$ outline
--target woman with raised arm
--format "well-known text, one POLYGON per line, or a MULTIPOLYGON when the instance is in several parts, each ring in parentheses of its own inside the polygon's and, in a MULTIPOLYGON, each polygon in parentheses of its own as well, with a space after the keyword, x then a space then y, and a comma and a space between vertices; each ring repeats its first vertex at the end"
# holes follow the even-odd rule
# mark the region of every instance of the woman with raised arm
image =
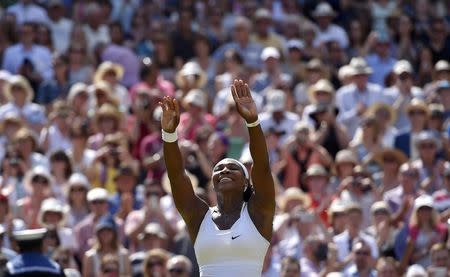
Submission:
POLYGON ((241 80, 235 80, 231 88, 231 92, 239 114, 244 118, 248 126, 250 141, 250 151, 254 162, 252 170, 251 179, 246 169, 239 161, 228 158, 222 160, 214 166, 212 176, 213 187, 217 195, 217 206, 210 207, 195 195, 190 180, 186 175, 180 151, 177 142, 176 128, 179 122, 179 104, 176 100, 166 96, 160 104, 163 110, 162 119, 162 133, 164 144, 164 157, 175 203, 178 210, 186 223, 196 254, 200 269, 200 276, 261 276, 263 261, 272 237, 272 225, 275 208, 275 199, 274 184, 270 169, 265 138, 259 123, 257 109, 249 90, 248 85, 241 80))

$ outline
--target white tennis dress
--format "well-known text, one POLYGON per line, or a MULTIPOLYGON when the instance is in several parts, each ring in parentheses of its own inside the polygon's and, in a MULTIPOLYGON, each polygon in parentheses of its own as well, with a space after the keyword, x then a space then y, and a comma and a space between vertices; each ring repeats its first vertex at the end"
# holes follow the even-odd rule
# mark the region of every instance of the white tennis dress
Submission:
POLYGON ((198 263, 200 268, 200 276, 203 277, 247 276, 245 277, 261 276, 262 268, 265 256, 269 246, 269 242, 260 234, 250 217, 248 212, 247 203, 244 203, 241 212, 240 217, 229 230, 220 230, 212 220, 213 209, 211 208, 206 213, 200 227, 194 246, 198 263))

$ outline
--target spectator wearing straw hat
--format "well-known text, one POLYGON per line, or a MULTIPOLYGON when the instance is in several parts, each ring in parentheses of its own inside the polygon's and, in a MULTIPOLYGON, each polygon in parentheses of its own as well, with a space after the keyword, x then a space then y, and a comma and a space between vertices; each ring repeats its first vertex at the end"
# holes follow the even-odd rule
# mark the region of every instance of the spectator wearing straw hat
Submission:
POLYGON ((333 23, 332 22, 333 18, 337 15, 331 6, 331 5, 326 2, 320 2, 315 8, 312 14, 317 21, 318 25, 317 35, 314 41, 314 44, 316 47, 330 41, 337 41, 342 48, 347 48, 349 43, 347 34, 343 28, 333 23))
POLYGON ((34 92, 28 81, 24 77, 20 75, 15 75, 9 79, 9 82, 5 89, 5 95, 8 100, 8 103, 0 107, 0 119, 3 119, 6 114, 10 112, 14 112, 20 114, 26 123, 35 131, 39 132, 42 127, 43 127, 47 120, 44 111, 42 107, 32 102, 34 96, 34 92))
POLYGON ((272 15, 270 11, 264 8, 260 8, 255 11, 253 17, 253 21, 255 28, 255 33, 251 35, 251 40, 265 47, 273 47, 281 51, 283 50, 283 45, 284 41, 282 37, 276 33, 271 31, 272 26, 273 24, 272 19, 272 15))
POLYGON ((128 92, 126 88, 122 85, 120 83, 124 75, 124 68, 120 64, 114 63, 110 61, 103 61, 98 67, 95 73, 94 72, 93 82, 96 83, 103 81, 105 82, 110 86, 111 92, 120 104, 119 104, 121 112, 128 112, 131 105, 128 92))
POLYGON ((395 123, 396 128, 400 128, 402 129, 409 128, 410 126, 406 109, 410 101, 414 98, 420 99, 424 100, 425 96, 424 92, 420 88, 413 85, 413 77, 414 71, 412 66, 410 62, 406 60, 400 60, 395 63, 393 67, 393 72, 396 76, 396 80, 394 86, 385 89, 384 92, 390 99, 390 103, 395 111, 397 112, 397 119, 395 123))
POLYGON ((396 121, 397 117, 396 109, 395 111, 390 105, 386 103, 379 102, 370 106, 366 112, 365 117, 374 117, 378 122, 379 131, 379 135, 381 138, 381 144, 385 147, 393 147, 396 135, 398 134, 398 130, 393 126, 396 121))
POLYGON ((425 130, 426 126, 429 116, 429 109, 425 102, 419 99, 414 98, 408 105, 406 109, 410 123, 410 128, 400 132, 395 138, 394 143, 394 147, 400 150, 413 159, 415 159, 419 156, 417 150, 414 146, 414 142, 417 136, 421 131, 425 130))
POLYGON ((381 171, 374 174, 373 177, 374 181, 377 186, 380 193, 383 193, 392 189, 398 185, 399 181, 399 169, 402 164, 408 161, 407 157, 404 153, 397 149, 393 148, 384 148, 374 153, 374 154, 372 159, 381 167, 381 171))
POLYGON ((336 105, 339 109, 338 121, 342 123, 347 127, 349 136, 353 137, 359 124, 360 124, 363 115, 370 106, 378 102, 388 102, 388 98, 383 94, 380 85, 369 83, 368 78, 372 74, 373 70, 369 67, 364 59, 360 57, 356 57, 351 59, 350 64, 353 68, 353 82, 349 85, 340 88, 336 93, 336 105))

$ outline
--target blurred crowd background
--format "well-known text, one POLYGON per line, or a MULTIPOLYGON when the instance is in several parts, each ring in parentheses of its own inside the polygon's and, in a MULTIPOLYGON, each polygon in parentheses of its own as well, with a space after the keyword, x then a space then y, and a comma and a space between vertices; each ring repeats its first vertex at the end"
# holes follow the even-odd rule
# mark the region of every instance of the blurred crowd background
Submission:
POLYGON ((198 195, 213 207, 215 201, 210 178, 213 165, 226 156, 236 158, 251 169, 252 160, 248 150, 248 132, 230 97, 230 86, 235 77, 248 82, 260 113, 260 121, 266 136, 273 175, 276 180, 277 204, 273 239, 263 267, 263 276, 450 276, 450 162, 450 125, 450 1, 441 0, 330 0, 326 2, 307 0, 263 0, 259 1, 193 0, 3 0, 0 5, 0 223, 1 267, 17 253, 11 235, 14 230, 44 227, 49 229, 43 251, 62 266, 68 276, 198 276, 198 266, 184 224, 174 206, 163 160, 158 101, 165 95, 176 97, 183 106, 178 134, 185 165, 198 195))

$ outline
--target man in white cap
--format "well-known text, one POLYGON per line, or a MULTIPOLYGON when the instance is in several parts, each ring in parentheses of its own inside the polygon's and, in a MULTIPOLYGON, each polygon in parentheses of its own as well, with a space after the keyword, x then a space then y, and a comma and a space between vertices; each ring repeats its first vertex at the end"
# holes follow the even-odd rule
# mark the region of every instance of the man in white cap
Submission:
POLYGON ((286 93, 280 90, 271 90, 267 92, 267 98, 266 111, 260 115, 260 120, 263 131, 266 132, 271 128, 282 134, 280 138, 280 143, 284 143, 289 136, 293 133, 293 126, 301 119, 297 114, 290 112, 286 110, 286 93))
POLYGON ((332 41, 337 41, 343 49, 347 48, 349 43, 347 34, 343 28, 331 22, 336 15, 336 13, 330 5, 326 2, 320 2, 316 7, 313 13, 314 18, 318 21, 318 31, 314 43, 315 46, 320 46, 327 42, 332 41))
POLYGON ((291 82, 291 76, 282 72, 280 66, 280 60, 281 56, 279 50, 274 47, 265 47, 261 54, 261 59, 264 63, 264 67, 263 72, 259 73, 255 78, 252 88, 255 92, 259 93, 263 92, 266 88, 277 88, 289 86, 291 82))
POLYGON ((43 239, 47 231, 44 227, 41 229, 31 229, 13 232, 13 236, 18 245, 19 251, 20 254, 7 264, 7 270, 5 276, 27 277, 28 276, 44 276, 48 277, 65 276, 65 275, 61 267, 54 261, 46 257, 42 252, 43 239))
POLYGON ((363 115, 369 107, 378 102, 388 103, 388 98, 383 94, 381 86, 369 82, 368 79, 373 72, 373 71, 362 57, 356 57, 351 60, 349 65, 353 68, 352 75, 353 75, 351 84, 341 87, 336 93, 336 105, 339 109, 338 121, 345 125, 347 128, 350 139, 353 137, 358 126, 360 125, 363 115))
POLYGON ((423 100, 425 96, 423 92, 419 87, 413 86, 413 75, 414 73, 413 68, 410 62, 406 60, 401 60, 396 62, 393 68, 393 72, 396 76, 396 80, 394 86, 385 89, 384 92, 386 96, 390 98, 390 103, 396 111, 397 116, 397 120, 394 126, 398 129, 406 129, 410 127, 410 124, 407 113, 406 108, 409 102, 414 98, 418 98, 423 100))

